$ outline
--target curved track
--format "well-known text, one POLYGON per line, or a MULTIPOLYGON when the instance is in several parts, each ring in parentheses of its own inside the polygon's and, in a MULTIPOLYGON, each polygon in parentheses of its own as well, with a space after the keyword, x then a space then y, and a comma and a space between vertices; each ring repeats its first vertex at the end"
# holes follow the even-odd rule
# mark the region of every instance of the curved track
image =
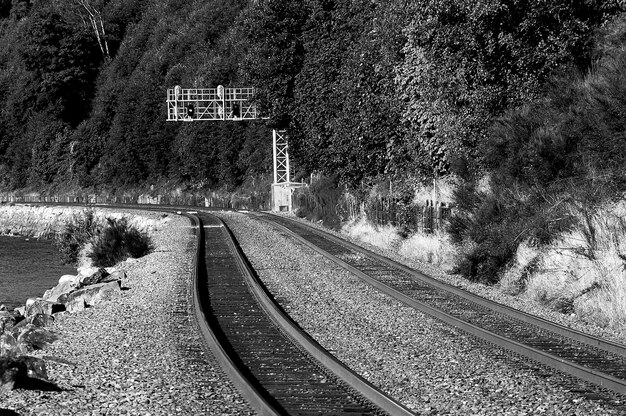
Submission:
POLYGON ((344 366, 298 328, 271 299, 254 274, 227 227, 217 217, 201 212, 192 216, 198 235, 198 256, 194 293, 194 306, 199 326, 218 361, 258 414, 320 415, 378 415, 383 414, 406 415, 413 413, 386 396, 344 366))
POLYGON ((396 262, 310 226, 280 216, 268 214, 255 214, 256 217, 273 225, 355 274, 379 290, 410 306, 494 344, 566 373, 579 379, 613 391, 621 395, 626 395, 626 346, 599 339, 491 301, 436 280, 396 262))

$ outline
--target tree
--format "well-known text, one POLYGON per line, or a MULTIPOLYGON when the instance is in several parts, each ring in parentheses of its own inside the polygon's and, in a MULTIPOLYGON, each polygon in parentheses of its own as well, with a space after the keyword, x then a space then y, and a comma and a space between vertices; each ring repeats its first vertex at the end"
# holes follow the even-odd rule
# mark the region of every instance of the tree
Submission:
POLYGON ((304 0, 269 0, 252 4, 239 18, 239 24, 243 26, 242 34, 246 36, 247 54, 241 63, 240 78, 243 82, 256 88, 257 99, 262 114, 269 116, 272 124, 280 128, 288 126, 291 119, 295 75, 299 73, 304 55, 301 35, 308 16, 308 3, 304 0))
POLYGON ((74 127, 88 115, 90 101, 94 91, 94 83, 101 61, 97 47, 87 32, 74 27, 51 9, 41 8, 32 15, 23 29, 24 47, 21 54, 25 67, 33 76, 29 87, 34 95, 31 111, 50 111, 56 113, 64 121, 74 127))
POLYGON ((33 132, 34 136, 31 148, 31 157, 28 180, 29 184, 36 186, 46 186, 54 182, 60 183, 70 178, 70 172, 72 151, 71 134, 69 126, 58 120, 48 118, 44 115, 40 115, 31 120, 29 129, 33 132))
POLYGON ((103 16, 103 12, 109 0, 54 0, 56 10, 65 17, 73 16, 76 20, 80 21, 85 29, 92 31, 96 39, 102 55, 105 60, 110 59, 110 55, 107 31, 105 29, 105 24, 103 16))
POLYGON ((590 40, 594 30, 619 9, 615 3, 599 1, 573 2, 566 0, 554 0, 539 2, 527 0, 488 0, 471 1, 435 0, 424 4, 407 31, 409 41, 405 48, 406 60, 398 69, 398 83, 403 97, 409 103, 403 118, 414 142, 409 144, 413 151, 426 153, 440 173, 446 172, 452 158, 459 157, 475 161, 480 160, 476 151, 478 144, 485 140, 486 132, 493 121, 509 109, 540 98, 543 86, 553 72, 572 67, 584 72, 590 65, 590 40))
MULTIPOLYGON (((469 278, 495 282, 499 280, 499 274, 512 258, 519 244, 523 241, 536 246, 546 245, 580 220, 571 212, 582 212, 583 221, 601 205, 622 198, 626 189, 625 168, 626 142, 624 132, 626 108, 624 73, 626 58, 623 48, 626 20, 621 17, 604 29, 594 53, 589 54, 596 57, 590 70, 583 74, 574 70, 553 78, 546 86, 546 93, 542 99, 508 111, 492 126, 481 148, 485 168, 489 171, 490 191, 482 193, 471 187, 471 182, 466 183, 455 198, 457 205, 456 213, 452 220, 451 232, 457 242, 465 242, 469 249, 460 262, 459 270, 469 278)), ((577 224, 584 229, 587 224, 577 224)))
POLYGON ((0 19, 5 19, 10 17, 12 2, 11 0, 0 0, 0 19))
POLYGON ((29 0, 11 0, 11 4, 10 17, 14 20, 19 20, 27 16, 32 6, 32 2, 29 0))
POLYGON ((380 175, 396 172, 394 147, 404 132, 399 120, 401 113, 401 104, 397 99, 394 82, 394 67, 401 62, 401 48, 404 41, 401 29, 410 12, 401 6, 399 1, 381 3, 369 0, 351 2, 333 1, 311 1, 310 16, 302 36, 305 56, 300 73, 296 77, 291 142, 295 156, 304 163, 306 169, 339 176, 342 182, 356 187, 380 175))

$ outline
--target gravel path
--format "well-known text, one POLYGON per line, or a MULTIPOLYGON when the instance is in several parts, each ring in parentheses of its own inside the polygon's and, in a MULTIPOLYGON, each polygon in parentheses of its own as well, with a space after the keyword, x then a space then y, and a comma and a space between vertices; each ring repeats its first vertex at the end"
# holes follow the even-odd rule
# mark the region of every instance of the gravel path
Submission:
POLYGON ((240 214, 222 213, 223 217, 235 233, 252 264, 269 289, 292 317, 327 349, 370 381, 420 414, 438 414, 529 415, 540 414, 561 415, 622 414, 623 411, 604 400, 571 392, 555 383, 572 381, 545 368, 511 356, 386 297, 322 257, 264 224, 240 214))
MULTIPOLYGON (((188 292, 195 249, 195 239, 190 233, 190 224, 186 218, 171 215, 169 222, 151 235, 157 248, 154 253, 139 259, 130 259, 117 267, 127 272, 127 278, 122 285, 128 288, 115 299, 74 314, 65 315, 56 321, 51 328, 61 335, 61 340, 36 354, 68 361, 72 364, 63 364, 47 359, 48 376, 62 391, 17 390, 0 394, 0 409, 10 409, 22 415, 246 415, 251 413, 246 404, 222 373, 199 338, 195 325, 187 314, 190 310, 188 299, 188 292)), ((156 219, 161 215, 145 212, 143 216, 156 219)))

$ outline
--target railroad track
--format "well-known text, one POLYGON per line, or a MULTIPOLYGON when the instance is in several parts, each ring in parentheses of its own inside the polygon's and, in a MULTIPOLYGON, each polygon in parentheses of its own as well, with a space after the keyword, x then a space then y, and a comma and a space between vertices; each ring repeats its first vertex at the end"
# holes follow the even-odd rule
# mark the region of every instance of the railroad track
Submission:
POLYGON ((220 219, 207 213, 191 212, 187 214, 192 220, 198 236, 198 251, 194 289, 193 306, 199 328, 221 366, 255 411, 263 415, 358 415, 408 415, 412 413, 344 366, 292 322, 270 297, 250 267, 229 230, 220 219))
POLYGON ((493 344, 565 373, 578 379, 598 386, 600 390, 608 389, 608 397, 626 396, 626 346, 596 338, 491 301, 429 277, 408 267, 308 225, 280 216, 265 213, 251 215, 272 225, 356 275, 374 287, 399 301, 493 344))

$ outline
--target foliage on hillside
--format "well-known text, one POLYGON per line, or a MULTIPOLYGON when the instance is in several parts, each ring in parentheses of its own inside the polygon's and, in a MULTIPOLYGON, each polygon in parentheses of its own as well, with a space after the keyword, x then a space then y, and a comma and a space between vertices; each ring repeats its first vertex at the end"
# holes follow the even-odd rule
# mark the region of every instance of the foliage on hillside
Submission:
MULTIPOLYGON (((554 80, 543 99, 512 110, 494 124, 483 146, 484 163, 490 172, 490 189, 481 192, 469 181, 457 192, 458 214, 452 223, 451 232, 456 241, 464 243, 469 247, 464 260, 458 269, 470 278, 492 281, 499 279, 498 274, 512 259, 519 244, 525 242, 532 247, 540 247, 550 243, 561 234, 574 228, 582 230, 592 248, 596 237, 592 225, 598 207, 622 198, 626 188, 626 142, 625 138, 626 114, 626 84, 624 77, 626 57, 622 42, 626 37, 626 19, 620 19, 605 28, 596 48, 593 66, 586 75, 575 73, 554 80)), ((586 255, 594 256, 591 249, 586 255)))
POLYGON ((0 99, 3 104, 0 114, 0 169, 4 189, 60 187, 67 186, 105 188, 136 187, 167 180, 214 188, 238 186, 247 176, 266 173, 271 166, 268 160, 271 150, 260 144, 272 136, 263 124, 220 125, 213 123, 178 124, 165 122, 165 90, 177 84, 196 87, 237 84, 238 40, 228 35, 238 15, 246 5, 245 1, 224 1, 89 0, 102 16, 107 53, 78 2, 44 1, 14 1, 2 6, 0 17, 0 99))
POLYGON ((521 239, 548 240, 551 232, 566 229, 570 224, 562 212, 562 188, 572 189, 572 201, 599 200, 620 191, 622 143, 619 94, 620 88, 618 50, 623 41, 618 26, 606 26, 620 14, 619 1, 521 0, 203 0, 0 0, 0 189, 72 187, 111 190, 169 183, 203 189, 235 189, 252 177, 267 176, 271 168, 270 127, 288 128, 292 156, 299 175, 318 173, 337 178, 339 183, 360 192, 383 177, 427 179, 453 173, 466 179, 457 196, 460 209, 452 228, 454 239, 467 248, 467 263, 459 266, 469 276, 492 280, 521 239), (270 120, 251 123, 166 123, 165 90, 174 86, 211 87, 218 86, 256 86, 258 107, 270 120), (491 191, 481 195, 473 185, 477 177, 492 172, 491 191), (608 31, 595 49, 596 32, 601 29, 608 31), (549 210, 549 215, 538 215, 535 207, 549 210), (585 186, 570 185, 581 177, 585 186), (591 68, 593 76, 581 81, 591 68))

